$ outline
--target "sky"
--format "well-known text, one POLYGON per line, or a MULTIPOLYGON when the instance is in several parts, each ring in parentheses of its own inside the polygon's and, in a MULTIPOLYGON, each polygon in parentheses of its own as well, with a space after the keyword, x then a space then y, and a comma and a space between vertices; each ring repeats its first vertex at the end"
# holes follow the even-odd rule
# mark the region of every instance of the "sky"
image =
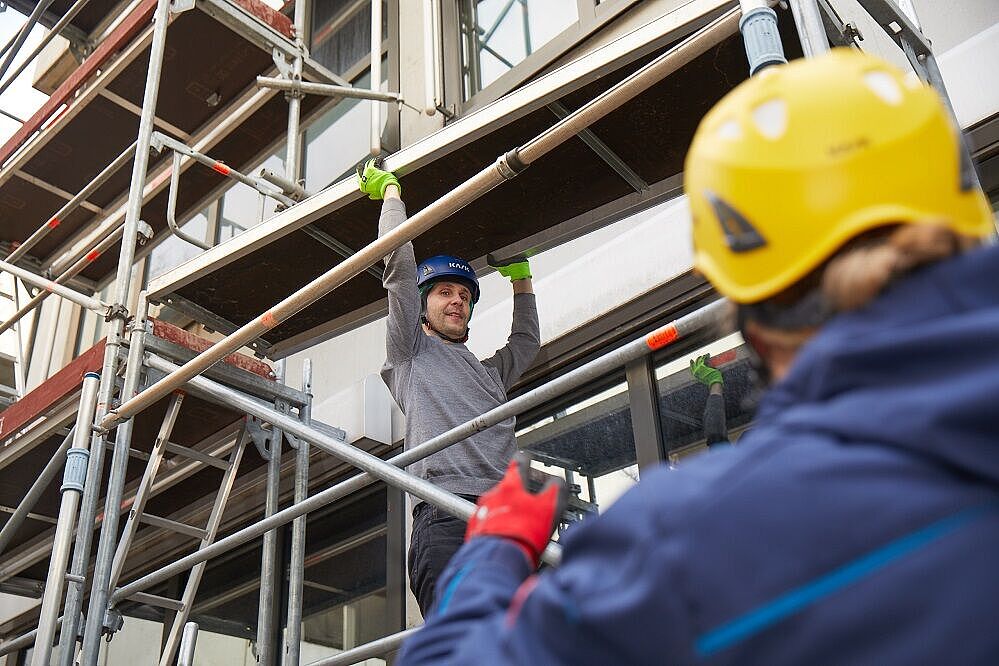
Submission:
MULTIPOLYGON (((0 108, 26 121, 45 101, 48 97, 30 87, 34 72, 34 63, 25 70, 11 86, 0 95, 0 108)), ((8 7, 0 13, 0 45, 6 44, 20 29, 26 21, 25 16, 8 7)), ((16 68, 41 40, 45 32, 43 28, 35 26, 7 73, 12 73, 16 68)), ((4 142, 18 130, 21 124, 5 116, 0 115, 0 143, 4 142)))

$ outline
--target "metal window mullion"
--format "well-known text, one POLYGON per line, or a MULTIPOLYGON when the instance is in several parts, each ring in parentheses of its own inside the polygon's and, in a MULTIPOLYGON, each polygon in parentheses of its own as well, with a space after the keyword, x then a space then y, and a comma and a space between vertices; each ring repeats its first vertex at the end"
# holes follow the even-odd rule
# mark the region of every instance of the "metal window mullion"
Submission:
POLYGON ((629 395, 630 411, 637 463, 642 470, 658 465, 666 459, 666 449, 662 433, 662 422, 659 407, 659 399, 651 355, 647 355, 626 365, 626 373, 629 395))

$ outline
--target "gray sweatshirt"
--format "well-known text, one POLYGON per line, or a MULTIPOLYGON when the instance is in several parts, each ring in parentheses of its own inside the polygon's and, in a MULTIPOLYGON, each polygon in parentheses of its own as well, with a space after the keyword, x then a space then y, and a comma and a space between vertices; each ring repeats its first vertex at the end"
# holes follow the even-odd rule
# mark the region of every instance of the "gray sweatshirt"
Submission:
MULTIPOLYGON (((534 294, 514 294, 513 325, 507 344, 491 357, 481 362, 463 344, 449 343, 436 336, 427 336, 421 326, 421 306, 413 246, 408 242, 386 257, 383 283, 388 292, 387 357, 381 375, 406 417, 405 449, 412 448, 507 401, 506 391, 533 361, 540 348, 539 324, 534 294)), ((409 466, 407 470, 451 492, 478 496, 494 486, 502 477, 515 451, 515 417, 502 422, 409 466)), ((405 208, 401 200, 391 199, 383 203, 379 224, 379 236, 383 235, 407 220, 405 208)))

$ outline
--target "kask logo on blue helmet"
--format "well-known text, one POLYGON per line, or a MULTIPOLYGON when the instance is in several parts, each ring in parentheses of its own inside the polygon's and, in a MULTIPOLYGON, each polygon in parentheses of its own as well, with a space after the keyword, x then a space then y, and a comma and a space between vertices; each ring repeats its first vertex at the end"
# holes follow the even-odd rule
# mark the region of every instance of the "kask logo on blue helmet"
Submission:
POLYGON ((417 272, 417 284, 419 288, 429 287, 432 283, 440 280, 449 279, 466 284, 469 288, 473 305, 479 298, 480 293, 478 282, 474 272, 468 263, 459 257, 447 255, 438 255, 428 258, 419 264, 417 272))

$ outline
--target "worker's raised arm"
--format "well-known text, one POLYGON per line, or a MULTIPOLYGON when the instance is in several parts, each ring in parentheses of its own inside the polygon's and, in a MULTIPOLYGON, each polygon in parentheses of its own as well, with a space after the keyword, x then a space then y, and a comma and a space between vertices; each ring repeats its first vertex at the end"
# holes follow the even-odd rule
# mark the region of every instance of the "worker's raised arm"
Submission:
POLYGON ((511 279, 514 297, 511 332, 506 345, 489 358, 484 360, 482 364, 495 367, 499 372, 504 388, 509 389, 533 362, 540 348, 540 329, 536 298, 533 292, 530 268, 527 258, 519 258, 511 263, 493 264, 500 274, 511 279))
MULTIPOLYGON (((412 242, 407 242, 385 257, 385 270, 383 276, 383 285, 388 293, 388 312, 386 341, 387 363, 392 364, 404 362, 412 358, 420 335, 420 320, 421 304, 416 282, 416 262, 412 242)), ((359 188, 372 199, 383 199, 378 231, 380 237, 393 230, 407 220, 406 208, 400 197, 401 191, 397 178, 391 173, 378 168, 374 160, 369 160, 358 172, 359 188)))

